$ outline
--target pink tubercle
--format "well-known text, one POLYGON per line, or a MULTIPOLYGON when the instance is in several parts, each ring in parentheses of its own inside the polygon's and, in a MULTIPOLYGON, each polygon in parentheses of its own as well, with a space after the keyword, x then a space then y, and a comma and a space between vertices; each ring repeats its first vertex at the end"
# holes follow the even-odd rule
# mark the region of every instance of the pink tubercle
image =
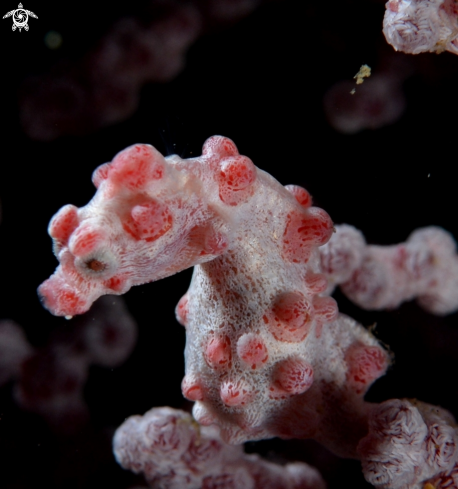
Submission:
POLYGON ((336 301, 332 297, 324 296, 326 297, 315 296, 313 300, 313 305, 315 316, 315 321, 316 325, 315 330, 315 334, 316 338, 320 338, 322 333, 323 326, 328 323, 336 319, 338 315, 338 306, 336 301))
POLYGON ((221 165, 219 177, 219 195, 221 200, 228 205, 235 206, 245 202, 252 196, 254 192, 253 185, 256 179, 256 168, 250 159, 244 156, 239 155, 237 156, 229 157, 223 160, 221 165))
POLYGON ((179 301, 176 307, 175 312, 177 320, 182 326, 187 326, 188 322, 189 306, 189 297, 187 292, 179 301))
POLYGON ((60 209, 51 220, 48 230, 50 236, 64 244, 66 244, 72 233, 77 228, 79 223, 78 216, 78 208, 73 205, 69 204, 60 209))
POLYGON ((125 187, 133 191, 139 191, 151 182, 163 178, 165 170, 164 159, 161 154, 150 145, 142 144, 137 144, 124 150, 117 154, 110 166, 109 178, 112 182, 125 187))
POLYGON ((200 401, 204 399, 204 393, 202 385, 194 376, 186 375, 183 379, 181 387, 183 395, 186 399, 193 401, 200 401))
POLYGON ((309 208, 312 204, 312 198, 308 191, 302 187, 301 187, 297 185, 286 185, 285 188, 295 197, 297 202, 303 207, 305 208, 309 208))
POLYGON ((297 263, 304 263, 308 261, 313 247, 325 244, 330 238, 334 229, 333 224, 328 214, 320 208, 312 207, 305 212, 291 211, 287 216, 285 229, 283 237, 283 255, 286 261, 297 263))
POLYGON ((381 347, 375 346, 368 346, 361 343, 353 343, 348 349, 345 355, 345 360, 348 366, 347 375, 347 380, 352 388, 358 393, 363 393, 373 381, 382 375, 386 371, 389 362, 387 353, 381 347))
POLYGON ((204 156, 216 156, 220 159, 238 155, 239 153, 237 148, 235 144, 231 139, 221 136, 214 136, 207 139, 203 145, 202 154, 204 156))
POLYGON ((92 175, 92 181, 95 187, 98 188, 103 181, 107 179, 111 168, 111 164, 110 163, 106 163, 101 165, 95 169, 92 175))
POLYGON ((224 186, 235 191, 242 190, 253 184, 256 179, 256 168, 250 159, 241 155, 225 158, 221 164, 220 175, 220 180, 224 186))
POLYGON ((252 400, 253 394, 253 390, 245 381, 241 379, 235 380, 230 379, 222 382, 220 389, 220 395, 221 399, 226 406, 236 407, 237 406, 242 406, 248 403, 252 400))
POLYGON ((312 207, 307 210, 306 218, 302 223, 298 230, 298 232, 311 242, 316 245, 320 246, 329 241, 334 231, 334 225, 329 215, 323 209, 316 207, 312 207))
POLYGON ((309 332, 312 325, 313 317, 313 309, 311 305, 301 293, 297 292, 287 292, 279 294, 275 300, 271 310, 264 319, 267 324, 268 329, 277 340, 285 342, 299 342, 303 340, 309 332))
POLYGON ((312 386, 314 378, 314 374, 312 366, 304 360, 298 357, 294 357, 284 360, 276 366, 273 378, 273 382, 274 386, 279 387, 281 390, 290 395, 302 394, 312 386))
POLYGON ((218 422, 217 418, 203 402, 196 401, 193 408, 193 415, 195 419, 200 425, 205 426, 209 426, 218 422))
POLYGON ((153 200, 151 200, 142 204, 134 206, 131 210, 130 216, 123 222, 124 229, 133 237, 138 240, 144 240, 148 242, 155 241, 169 231, 173 223, 173 218, 168 206, 153 200))
POLYGON ((253 370, 260 368, 266 363, 269 357, 267 348, 263 339, 260 335, 252 333, 246 333, 239 338, 237 344, 237 354, 242 361, 253 370))
POLYGON ((232 359, 231 343, 230 338, 226 335, 212 335, 208 340, 204 349, 204 358, 209 366, 214 369, 226 369, 230 368, 232 359))
POLYGON ((313 305, 315 316, 324 323, 332 321, 337 317, 338 311, 338 306, 336 301, 331 297, 327 296, 321 297, 316 295, 313 299, 313 305))
POLYGON ((307 273, 305 278, 305 282, 309 290, 313 293, 318 294, 325 291, 327 287, 328 283, 327 279, 325 275, 320 273, 307 273))

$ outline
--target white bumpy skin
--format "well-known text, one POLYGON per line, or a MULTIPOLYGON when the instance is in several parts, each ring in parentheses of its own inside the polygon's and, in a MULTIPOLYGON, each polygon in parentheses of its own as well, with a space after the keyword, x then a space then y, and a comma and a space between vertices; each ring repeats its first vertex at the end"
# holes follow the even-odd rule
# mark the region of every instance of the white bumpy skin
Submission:
MULTIPOLYGON (((195 402, 193 414, 199 425, 218 425, 221 439, 231 444, 271 437, 316 439, 341 456, 360 458, 359 441, 368 435, 368 420, 374 408, 362 398, 374 380, 384 374, 390 363, 390 355, 368 331, 352 319, 338 313, 337 304, 329 295, 335 285, 354 281, 367 257, 372 255, 361 234, 349 226, 336 231, 327 213, 313 206, 310 195, 302 188, 291 184, 286 187, 255 166, 250 159, 239 154, 232 140, 216 135, 205 142, 202 156, 184 160, 175 155, 165 158, 149 145, 135 144, 95 171, 92 179, 98 190, 92 201, 80 210, 68 204, 52 218, 49 229, 60 264, 54 275, 38 289, 45 306, 56 315, 71 316, 85 311, 103 294, 121 294, 136 285, 166 277, 191 266, 195 266, 191 286, 176 308, 177 320, 186 328, 185 375, 182 385, 183 396, 195 402)), ((409 285, 409 273, 436 270, 436 249, 445 250, 445 258, 457 261, 454 246, 423 229, 422 244, 393 254, 388 246, 374 268, 377 276, 368 278, 391 285, 389 278, 398 265, 401 271, 403 301, 423 292, 409 285)), ((454 283, 454 274, 441 273, 449 269, 441 265, 433 280, 454 283)), ((453 293, 447 299, 447 312, 458 305, 453 293)), ((377 307, 392 306, 389 293, 384 295, 377 307)))

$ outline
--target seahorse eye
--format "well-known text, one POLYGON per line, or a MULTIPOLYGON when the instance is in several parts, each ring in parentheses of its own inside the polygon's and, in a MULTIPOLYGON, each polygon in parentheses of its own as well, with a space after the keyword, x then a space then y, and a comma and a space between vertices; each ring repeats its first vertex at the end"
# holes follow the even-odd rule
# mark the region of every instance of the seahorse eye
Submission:
POLYGON ((86 264, 87 268, 88 268, 96 272, 100 272, 105 270, 107 266, 106 264, 98 260, 94 259, 87 261, 86 264))

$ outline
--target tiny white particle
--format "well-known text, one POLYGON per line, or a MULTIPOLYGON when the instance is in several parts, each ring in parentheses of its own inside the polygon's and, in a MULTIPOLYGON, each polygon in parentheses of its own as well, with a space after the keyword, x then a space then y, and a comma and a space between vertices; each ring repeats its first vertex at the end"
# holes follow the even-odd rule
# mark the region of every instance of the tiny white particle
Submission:
POLYGON ((66 315, 65 318, 67 320, 71 320, 73 316, 69 315, 66 315))

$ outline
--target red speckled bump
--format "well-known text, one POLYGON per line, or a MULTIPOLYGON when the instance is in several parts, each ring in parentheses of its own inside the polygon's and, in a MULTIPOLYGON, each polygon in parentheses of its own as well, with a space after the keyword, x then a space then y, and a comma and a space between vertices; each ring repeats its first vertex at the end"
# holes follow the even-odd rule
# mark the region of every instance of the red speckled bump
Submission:
POLYGON ((251 385, 242 379, 234 380, 229 379, 222 382, 220 390, 220 395, 223 402, 226 406, 241 406, 245 405, 251 401, 254 395, 254 393, 251 385))
POLYGON ((350 346, 346 353, 345 358, 348 366, 347 375, 348 384, 359 393, 365 392, 371 383, 382 374, 385 372, 388 366, 388 358, 387 354, 381 347, 373 346, 369 347, 359 343, 350 346))
POLYGON ((92 181, 95 187, 98 188, 102 182, 102 181, 107 179, 110 171, 111 165, 110 163, 106 163, 101 165, 95 169, 92 175, 92 181))
POLYGON ((221 181, 228 189, 235 191, 242 190, 253 184, 256 178, 256 170, 254 165, 250 159, 244 156, 238 155, 240 156, 231 157, 224 159, 221 165, 220 175, 221 181))
POLYGON ((117 155, 114 159, 110 166, 109 173, 109 178, 114 182, 124 186, 132 190, 138 190, 145 187, 149 182, 161 179, 164 173, 163 157, 152 146, 143 144, 138 144, 128 148, 117 155))
POLYGON ((333 224, 330 218, 326 212, 316 207, 310 207, 306 212, 294 211, 288 214, 283 239, 283 254, 286 260, 296 263, 303 263, 307 262, 314 246, 325 244, 331 237, 333 230, 333 224))
POLYGON ((332 298, 327 296, 321 297, 316 295, 313 299, 313 306, 315 317, 316 325, 315 334, 317 338, 321 337, 323 325, 333 321, 337 318, 338 314, 338 307, 336 301, 332 298))
POLYGON ((308 273, 305 278, 306 284, 311 293, 318 294, 323 292, 326 290, 328 282, 325 275, 316 273, 308 273))
POLYGON ((237 354, 243 362, 253 370, 262 367, 267 361, 269 356, 267 348, 264 341, 261 336, 253 333, 246 333, 239 338, 237 344, 237 354))
POLYGON ((51 237, 64 243, 66 243, 72 233, 78 226, 78 209, 74 205, 68 204, 60 209, 58 213, 53 217, 49 225, 48 232, 51 237))
POLYGON ((182 390, 183 396, 189 400, 194 401, 199 401, 204 399, 202 384, 193 376, 188 375, 183 378, 182 385, 182 390))
POLYGON ((178 321, 182 326, 186 326, 188 322, 189 306, 189 297, 187 293, 186 294, 182 296, 182 297, 178 303, 175 310, 176 317, 178 321))
POLYGON ((314 374, 312 366, 304 360, 298 357, 294 358, 288 358, 277 365, 274 372, 273 379, 273 383, 271 387, 271 397, 282 397, 285 395, 294 395, 303 393, 312 386, 314 378, 314 374))
POLYGON ((224 159, 221 164, 221 168, 219 178, 219 194, 222 201, 227 204, 233 206, 246 202, 253 194, 254 190, 252 186, 256 179, 256 168, 250 159, 244 156, 238 155, 239 156, 229 157, 224 159))
POLYGON ((285 188, 292 194, 293 194, 297 201, 301 206, 305 208, 309 208, 312 204, 312 199, 308 191, 302 187, 295 185, 286 185, 285 188))
POLYGON ((153 241, 159 238, 168 231, 172 226, 173 219, 168 207, 155 201, 151 201, 140 205, 134 206, 131 211, 130 218, 124 222, 124 227, 127 232, 132 235, 135 239, 149 241, 153 241))
POLYGON ((228 138, 221 136, 214 136, 207 139, 203 146, 202 153, 203 156, 217 156, 221 159, 228 157, 239 155, 238 149, 234 143, 228 138))
POLYGON ((268 323, 268 329, 277 340, 285 342, 299 342, 303 340, 309 332, 312 325, 313 317, 313 308, 303 295, 297 292, 286 292, 278 295, 273 305, 268 323))
POLYGON ((225 369, 230 367, 232 358, 231 343, 229 336, 226 335, 217 334, 209 336, 204 352, 205 359, 209 366, 214 369, 225 369))
POLYGON ((313 307, 316 318, 323 322, 330 322, 337 318, 338 310, 337 302, 331 297, 326 296, 322 297, 316 295, 313 300, 313 307))

